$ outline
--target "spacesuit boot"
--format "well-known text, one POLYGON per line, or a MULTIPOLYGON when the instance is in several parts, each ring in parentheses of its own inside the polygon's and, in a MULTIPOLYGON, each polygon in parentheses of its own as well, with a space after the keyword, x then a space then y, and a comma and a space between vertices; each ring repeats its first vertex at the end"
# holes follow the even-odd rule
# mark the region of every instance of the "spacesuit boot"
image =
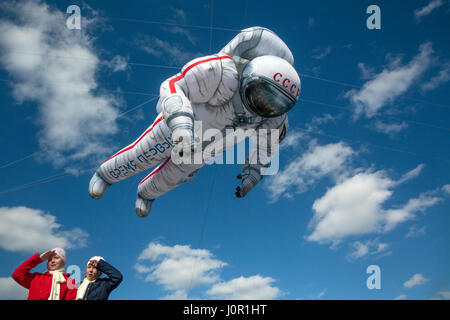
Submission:
POLYGON ((108 183, 96 172, 92 178, 91 178, 89 186, 89 193, 91 197, 95 199, 99 199, 103 196, 110 184, 108 183))
POLYGON ((154 200, 150 200, 142 198, 138 193, 137 198, 135 205, 136 213, 139 217, 146 218, 148 215, 152 206, 152 204, 154 200))

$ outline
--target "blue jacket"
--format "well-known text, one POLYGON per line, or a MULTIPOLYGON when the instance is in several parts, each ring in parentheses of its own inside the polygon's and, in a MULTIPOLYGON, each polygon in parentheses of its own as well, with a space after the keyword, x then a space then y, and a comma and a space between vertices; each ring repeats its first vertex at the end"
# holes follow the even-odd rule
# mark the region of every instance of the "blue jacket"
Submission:
POLYGON ((93 283, 89 284, 84 295, 84 299, 89 300, 107 300, 110 294, 114 289, 118 287, 121 282, 123 278, 122 274, 116 269, 104 260, 99 260, 96 268, 108 277, 99 278, 93 283))

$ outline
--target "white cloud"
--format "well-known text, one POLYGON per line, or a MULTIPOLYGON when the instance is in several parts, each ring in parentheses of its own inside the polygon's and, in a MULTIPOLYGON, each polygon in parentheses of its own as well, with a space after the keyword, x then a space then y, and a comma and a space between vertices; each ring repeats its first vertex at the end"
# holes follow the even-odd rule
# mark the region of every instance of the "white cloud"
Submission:
POLYGON ((450 291, 442 291, 437 293, 437 299, 448 300, 450 300, 450 291))
POLYGON ((375 131, 382 133, 384 133, 392 136, 393 135, 398 133, 408 128, 408 124, 404 123, 405 122, 399 123, 387 123, 377 120, 375 123, 374 127, 375 131))
POLYGON ((363 63, 361 62, 357 65, 361 73, 361 79, 366 80, 373 78, 375 75, 374 68, 368 67, 363 63))
POLYGON ((316 200, 313 205, 314 216, 310 223, 314 228, 313 233, 306 238, 310 241, 315 241, 319 242, 337 240, 352 235, 359 235, 374 232, 379 229, 380 220, 381 204, 387 200, 393 192, 388 189, 392 181, 385 176, 383 172, 379 171, 374 173, 360 173, 340 183, 328 190, 326 194, 321 198, 316 200))
POLYGON ((160 28, 164 31, 166 31, 172 34, 181 36, 189 41, 192 45, 196 45, 198 41, 198 39, 194 36, 192 34, 187 28, 182 28, 177 26, 173 26, 171 27, 162 27, 160 28))
POLYGON ((354 250, 351 255, 351 257, 356 258, 360 258, 366 256, 369 252, 369 246, 366 242, 366 244, 364 244, 358 241, 352 244, 354 250))
POLYGON ((313 117, 311 121, 305 125, 305 129, 303 130, 307 133, 316 132, 320 132, 320 126, 324 126, 323 125, 336 120, 340 118, 340 116, 334 116, 330 114, 325 114, 322 116, 317 116, 313 117))
POLYGON ((153 281, 163 286, 165 290, 172 290, 176 291, 183 290, 186 292, 194 287, 214 283, 220 280, 218 271, 228 264, 214 258, 213 254, 207 250, 199 249, 193 249, 189 246, 185 245, 166 246, 152 241, 144 251, 139 256, 135 269, 144 276, 146 281, 153 281), (146 266, 148 260, 152 265, 146 266))
POLYGON ((237 300, 270 300, 275 299, 282 295, 282 292, 276 287, 272 286, 272 284, 275 280, 269 277, 263 277, 259 275, 246 278, 242 276, 232 280, 215 284, 212 288, 207 291, 207 294, 214 299, 237 300))
POLYGON ((199 52, 192 52, 178 44, 169 42, 155 37, 150 37, 146 35, 139 35, 133 43, 145 52, 157 58, 162 58, 168 63, 180 65, 184 65, 194 58, 200 57, 206 54, 199 52))
POLYGON ((380 243, 377 238, 374 240, 369 240, 364 243, 363 243, 359 241, 354 242, 350 245, 353 247, 353 252, 348 256, 351 258, 356 259, 361 258, 368 255, 376 255, 386 251, 388 249, 389 245, 386 243, 380 243))
POLYGON ((185 11, 181 9, 177 8, 171 8, 171 9, 173 13, 173 19, 177 22, 179 23, 180 21, 183 23, 185 23, 187 19, 187 15, 185 11))
POLYGON ((407 295, 403 294, 399 296, 394 299, 395 300, 406 300, 407 299, 407 295))
POLYGON ((160 300, 186 300, 190 299, 187 294, 186 291, 181 289, 182 290, 176 290, 176 291, 161 298, 160 300))
POLYGON ((429 281, 430 280, 426 278, 421 274, 414 274, 412 277, 403 284, 404 287, 409 289, 419 285, 421 285, 429 281))
POLYGON ((321 60, 323 59, 331 53, 331 48, 329 45, 327 48, 323 49, 317 48, 313 50, 314 54, 313 53, 312 58, 319 60, 321 60))
POLYGON ((424 226, 420 228, 417 226, 415 225, 410 227, 408 233, 404 236, 407 238, 409 238, 418 237, 426 234, 426 227, 424 226))
POLYGON ((419 164, 417 167, 407 172, 397 181, 392 184, 395 186, 397 186, 405 183, 419 176, 422 172, 425 166, 424 164, 419 164))
POLYGON ((403 207, 396 209, 390 209, 385 211, 385 218, 384 231, 389 231, 395 228, 398 224, 414 218, 415 217, 414 213, 419 212, 423 212, 429 207, 433 206, 442 200, 441 198, 430 196, 425 194, 421 194, 418 198, 414 198, 409 200, 403 207))
POLYGON ((320 299, 325 295, 326 291, 326 289, 322 291, 316 296, 315 300, 319 300, 320 299))
POLYGON ((295 148, 299 146, 304 139, 305 139, 306 135, 303 131, 299 130, 293 130, 289 132, 289 133, 280 145, 280 150, 284 150, 290 148, 295 148))
POLYGON ((316 141, 311 138, 311 133, 321 133, 322 131, 320 127, 328 123, 336 120, 340 118, 340 116, 333 116, 329 114, 325 114, 321 116, 314 116, 311 121, 307 123, 301 128, 289 128, 286 137, 280 145, 280 150, 284 150, 292 147, 295 149, 299 147, 303 147, 309 141, 316 141))
POLYGON ((437 87, 443 83, 448 82, 450 79, 450 63, 445 63, 447 64, 444 64, 438 75, 435 76, 428 81, 421 85, 421 89, 425 91, 428 91, 436 89, 437 87))
POLYGON ((204 249, 193 249, 188 245, 182 245, 168 246, 152 241, 141 253, 135 266, 135 270, 141 275, 145 277, 145 281, 149 281, 154 282, 162 286, 165 291, 172 291, 160 299, 168 300, 180 300, 193 299, 187 296, 192 288, 200 286, 211 286, 204 294, 215 299, 273 299, 277 298, 283 294, 281 290, 271 284, 276 281, 269 277, 265 277, 258 275, 247 277, 242 276, 228 281, 222 281, 219 274, 220 270, 228 264, 219 260, 209 251, 204 249))
POLYGON ((83 230, 76 228, 69 230, 61 230, 62 226, 56 222, 56 217, 50 214, 45 213, 40 210, 23 207, 0 207, 0 247, 5 250, 16 252, 36 253, 45 251, 55 247, 62 247, 66 249, 81 247, 85 247, 88 235, 83 230))
POLYGON ((36 122, 41 126, 38 136, 40 147, 46 152, 45 157, 56 165, 61 166, 68 162, 79 161, 92 157, 102 157, 111 150, 105 143, 105 139, 116 133, 118 129, 115 120, 118 115, 118 99, 108 95, 95 94, 93 91, 99 87, 96 76, 101 64, 93 44, 93 39, 87 32, 92 21, 87 16, 89 11, 85 11, 82 21, 82 29, 75 32, 65 27, 66 14, 52 9, 44 3, 28 0, 30 1, 8 2, 2 4, 2 9, 10 15, 0 20, 0 34, 1 64, 14 80, 12 87, 15 99, 20 103, 24 101, 36 102, 39 108, 39 116, 36 122))
POLYGON ((432 0, 424 7, 423 8, 414 10, 414 15, 417 21, 420 21, 421 18, 430 14, 431 14, 431 12, 443 5, 446 2, 443 0, 432 0))
POLYGON ((418 54, 406 65, 402 66, 399 62, 391 63, 389 67, 378 74, 372 79, 366 82, 360 90, 353 89, 349 91, 345 95, 355 107, 354 114, 355 119, 359 118, 363 113, 367 118, 371 118, 377 114, 379 110, 406 92, 431 64, 433 51, 431 43, 428 42, 421 45, 418 54))
POLYGON ((127 70, 128 66, 128 58, 118 55, 117 55, 113 57, 113 58, 108 64, 109 67, 113 69, 114 72, 123 71, 127 70))
POLYGON ((448 185, 444 185, 442 188, 443 191, 449 195, 450 195, 450 184, 446 184, 448 185))
POLYGON ((18 284, 10 277, 0 277, 0 299, 5 300, 24 300, 27 298, 28 294, 28 290, 24 288, 18 284))
POLYGON ((343 169, 344 166, 348 160, 354 153, 352 149, 340 141, 339 143, 330 144, 322 146, 317 145, 311 146, 309 152, 302 155, 301 161, 302 167, 305 171, 309 171, 311 176, 321 177, 334 171, 343 169))
POLYGON ((383 204, 390 199, 393 193, 393 188, 417 175, 420 170, 415 168, 403 176, 399 181, 395 181, 388 177, 384 171, 373 172, 369 171, 359 173, 341 181, 327 191, 325 195, 313 202, 314 215, 308 226, 314 230, 305 239, 321 243, 331 242, 336 243, 346 237, 374 233, 382 233, 390 231, 399 224, 415 218, 415 213, 422 212, 427 208, 433 206, 441 200, 426 193, 421 194, 418 198, 413 198, 400 208, 383 209, 383 204))
POLYGON ((326 176, 337 176, 346 170, 346 166, 355 153, 352 148, 341 142, 322 146, 316 144, 313 140, 307 151, 289 163, 285 168, 275 175, 266 180, 265 186, 270 198, 272 202, 277 201, 281 196, 292 197, 292 193, 288 190, 295 187, 295 193, 301 193, 306 191, 309 185, 326 176))

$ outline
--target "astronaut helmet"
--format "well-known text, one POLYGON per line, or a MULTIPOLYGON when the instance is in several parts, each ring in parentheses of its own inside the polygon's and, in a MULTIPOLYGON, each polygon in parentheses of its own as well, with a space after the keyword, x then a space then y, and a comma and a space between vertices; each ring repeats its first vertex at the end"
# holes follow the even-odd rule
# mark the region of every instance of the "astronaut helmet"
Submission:
POLYGON ((279 116, 289 111, 296 103, 300 93, 301 82, 299 76, 293 66, 285 60, 279 57, 267 55, 258 57, 249 62, 243 70, 240 85, 240 93, 244 106, 251 112, 263 117, 269 118, 279 116))

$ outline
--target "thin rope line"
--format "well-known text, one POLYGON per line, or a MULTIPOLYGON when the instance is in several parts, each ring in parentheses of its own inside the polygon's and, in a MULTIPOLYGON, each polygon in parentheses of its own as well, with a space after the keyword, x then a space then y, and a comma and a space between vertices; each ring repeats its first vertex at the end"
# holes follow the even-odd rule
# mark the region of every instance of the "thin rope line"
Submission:
MULTIPOLYGON (((171 22, 159 21, 143 19, 126 18, 116 17, 100 16, 96 18, 98 18, 101 20, 106 20, 117 21, 137 23, 151 24, 171 26, 175 26, 189 28, 205 29, 209 29, 209 26, 199 25, 195 25, 179 23, 171 22)), ((238 32, 242 30, 234 29, 226 27, 215 27, 215 30, 227 31, 238 32)), ((35 13, 31 10, 22 10, 22 12, 30 12, 35 13)), ((2 6, 0 3, 0 8, 5 9, 9 9, 2 6)), ((63 11, 55 10, 61 13, 65 14, 63 11)))
POLYGON ((8 163, 4 165, 0 166, 0 169, 2 169, 6 168, 15 164, 23 161, 29 158, 42 152, 44 151, 36 151, 38 152, 34 152, 24 157, 8 163))
POLYGON ((139 176, 137 176, 133 178, 135 179, 129 179, 131 180, 130 185, 123 198, 118 208, 110 218, 107 223, 107 224, 103 229, 103 230, 95 243, 95 246, 100 244, 100 243, 103 238, 104 234, 108 231, 111 226, 113 221, 117 218, 119 213, 123 208, 126 202, 128 194, 129 194, 133 186, 135 186, 136 182, 137 181, 139 176))
MULTIPOLYGON (((201 248, 203 242, 204 234, 207 224, 207 220, 209 213, 210 204, 212 197, 217 171, 217 164, 214 169, 214 172, 209 195, 207 203, 206 211, 204 215, 203 221, 198 248, 201 248)), ((211 54, 212 48, 212 43, 213 29, 212 27, 213 23, 214 1, 215 0, 211 0, 211 9, 210 16, 211 14, 210 21, 211 21, 210 26, 210 46, 209 50, 211 54)), ((194 265, 192 270, 190 282, 188 292, 192 290, 193 282, 193 278, 197 263, 197 258, 194 262, 194 265)))
MULTIPOLYGON (((71 175, 70 173, 66 172, 59 172, 61 173, 54 174, 50 176, 46 177, 40 179, 25 183, 21 185, 13 187, 9 189, 1 191, 0 194, 1 195, 16 191, 22 190, 28 188, 33 187, 57 180, 71 175)), ((96 168, 97 167, 94 167, 80 171, 80 175, 90 171, 96 168)))
MULTIPOLYGON (((391 116, 383 115, 377 115, 377 117, 384 118, 392 119, 393 120, 406 122, 418 125, 441 130, 450 131, 450 128, 446 127, 439 126, 434 124, 411 120, 391 116)), ((304 102, 335 108, 352 112, 354 110, 349 107, 340 106, 332 104, 301 98, 297 99, 304 102)), ((148 93, 133 91, 125 91, 101 89, 104 91, 114 93, 119 93, 140 95, 155 96, 155 97, 158 95, 148 93)), ((12 80, 0 79, 0 81, 9 82, 15 82, 12 80)), ((147 102, 143 104, 143 105, 149 102, 154 101, 152 99, 147 102)), ((131 109, 123 114, 133 111, 131 109)), ((427 102, 418 100, 418 102, 422 102, 427 103, 427 102)), ((78 87, 69 87, 75 89, 78 87)), ((315 79, 320 79, 319 77, 315 79)), ((444 107, 444 105, 439 105, 444 107)), ((136 108, 140 107, 141 105, 137 107, 136 108)), ((28 157, 32 155, 26 156, 28 157)))
MULTIPOLYGON (((26 55, 43 56, 47 56, 53 58, 59 59, 78 60, 94 63, 102 64, 107 66, 111 64, 113 60, 102 60, 86 58, 75 56, 68 56, 57 54, 42 53, 34 52, 11 51, 8 52, 17 55, 26 55)), ((150 67, 157 68, 178 69, 183 68, 179 66, 173 66, 157 64, 151 64, 135 62, 130 62, 126 61, 127 65, 135 66, 150 67)), ((3 81, 9 81, 8 79, 3 81)))
MULTIPOLYGON (((209 26, 193 25, 176 23, 166 22, 148 20, 136 19, 123 18, 119 18, 103 17, 107 20, 130 22, 140 23, 153 24, 184 27, 189 28, 206 29, 210 29, 211 27, 209 26)), ((216 27, 212 28, 215 30, 226 31, 238 32, 242 31, 240 29, 236 29, 221 27, 216 27)))
POLYGON ((132 108, 118 115, 114 120, 110 120, 110 121, 114 121, 119 118, 124 116, 124 115, 129 113, 155 100, 159 98, 159 94, 158 96, 154 96, 154 97, 132 108))
POLYGON ((342 137, 321 132, 317 132, 311 131, 309 133, 326 137, 352 142, 361 144, 365 144, 374 147, 390 151, 398 152, 416 156, 423 157, 435 160, 443 161, 448 162, 450 163, 450 159, 449 159, 442 157, 438 157, 434 156, 410 151, 386 146, 383 146, 375 144, 365 141, 347 138, 342 137))
MULTIPOLYGON (((138 95, 153 96, 157 96, 156 94, 152 94, 143 92, 133 91, 129 91, 117 89, 116 90, 100 88, 99 89, 85 90, 88 88, 85 88, 74 86, 61 85, 58 81, 49 81, 53 84, 51 85, 56 84, 57 87, 66 88, 84 91, 95 91, 97 90, 101 92, 106 92, 120 94, 138 95)), ((19 81, 17 81, 8 79, 1 79, 0 77, 0 81, 5 82, 11 83, 15 83, 19 81)))
POLYGON ((17 191, 36 186, 40 185, 57 180, 66 176, 70 174, 69 173, 63 172, 56 174, 36 180, 17 186, 0 192, 0 195, 2 195, 17 191))
POLYGON ((210 37, 209 50, 209 54, 213 53, 212 52, 212 48, 213 30, 213 20, 214 4, 214 0, 211 0, 211 5, 210 22, 210 37))
MULTIPOLYGON (((116 120, 133 111, 155 100, 159 98, 159 95, 149 94, 147 94, 153 96, 154 97, 150 99, 126 111, 118 115, 115 119, 111 120, 107 120, 106 122, 111 122, 116 120)), ((43 151, 38 151, 16 160, 14 160, 1 166, 0 169, 6 168, 15 164, 19 163, 28 159, 35 155, 43 153, 47 153, 51 151, 47 151, 41 150, 43 151)))
POLYGON ((161 68, 176 69, 178 70, 182 68, 183 67, 175 66, 160 65, 154 64, 147 64, 141 63, 127 62, 127 64, 134 66, 152 67, 157 68, 161 68))
MULTIPOLYGON (((318 132, 310 131, 309 133, 322 136, 356 143, 363 144, 373 147, 390 151, 402 153, 416 156, 435 160, 444 161, 450 163, 450 159, 446 158, 429 155, 391 147, 378 145, 365 141, 347 138, 339 136, 328 134, 322 132, 318 132)), ((20 190, 32 187, 50 182, 70 175, 71 174, 63 172, 20 185, 0 192, 0 196, 1 195, 20 190)), ((210 202, 210 197, 207 205, 207 214, 209 210, 210 202)), ((86 172, 96 168, 95 166, 94 168, 88 169, 83 172, 86 172)), ((204 229, 201 235, 201 241, 203 241, 203 235, 204 229)), ((212 187, 214 185, 215 177, 216 173, 214 173, 214 178, 212 187)), ((211 190, 210 196, 211 197, 212 192, 211 190)))
MULTIPOLYGON (((360 89, 363 87, 361 86, 343 82, 314 76, 306 74, 300 73, 298 74, 303 77, 330 83, 353 88, 360 89)), ((440 107, 449 108, 450 110, 450 106, 448 105, 441 104, 413 98, 407 97, 402 97, 402 99, 404 99, 427 104, 440 107)))
POLYGON ((248 0, 246 0, 244 12, 244 28, 247 24, 247 20, 248 6, 248 0))
POLYGON ((358 88, 359 89, 363 87, 359 86, 352 84, 347 83, 333 80, 319 77, 314 76, 302 73, 299 73, 300 76, 326 82, 340 85, 354 88, 358 88))
MULTIPOLYGON (((303 77, 325 82, 331 83, 352 88, 360 89, 363 87, 361 86, 348 83, 325 78, 302 73, 298 74, 303 77)), ((128 65, 135 66, 145 67, 158 68, 177 69, 178 70, 182 68, 182 66, 172 66, 156 64, 149 64, 133 62, 127 62, 128 65)), ((89 61, 97 63, 108 64, 113 60, 105 60, 99 61, 95 59, 90 59, 86 58, 65 56, 57 55, 52 55, 53 58, 74 59, 89 61)), ((402 97, 400 98, 421 103, 428 104, 434 106, 446 108, 450 109, 450 106, 444 104, 436 103, 418 99, 407 97, 402 97)), ((19 52, 13 52, 17 54, 42 55, 48 55, 43 53, 19 52)), ((210 39, 210 53, 212 50, 212 44, 210 39)), ((215 29, 210 25, 209 30, 215 29)), ((3 79, 2 81, 11 81, 3 79)))
MULTIPOLYGON (((377 115, 378 118, 386 118, 395 120, 400 121, 407 122, 421 126, 423 126, 441 130, 450 131, 450 128, 436 125, 428 123, 411 120, 400 118, 390 116, 382 115, 377 115)), ((334 108, 351 112, 353 112, 353 109, 349 107, 340 106, 311 100, 300 98, 297 100, 318 105, 330 107, 334 108)))
MULTIPOLYGON (((203 242, 204 234, 206 227, 207 223, 207 219, 209 214, 210 205, 214 188, 216 178, 217 170, 217 164, 216 164, 214 169, 213 178, 211 184, 210 191, 207 202, 206 210, 204 215, 203 220, 202 228, 200 234, 200 238, 198 248, 200 248, 203 242)), ((191 277, 188 291, 192 290, 193 282, 194 271, 195 271, 198 258, 194 261, 194 265, 192 269, 191 277)))
MULTIPOLYGON (((442 127, 426 123, 410 120, 387 116, 378 116, 381 117, 390 118, 395 120, 409 122, 414 124, 428 127, 448 131, 450 131, 450 128, 442 127)), ((351 109, 347 107, 339 106, 307 99, 300 98, 299 100, 307 103, 311 103, 315 104, 334 108, 347 111, 351 111, 351 109)), ((123 116, 128 113, 133 111, 155 100, 160 96, 156 96, 118 115, 116 119, 123 116)), ((22 158, 18 159, 6 164, 2 165, 0 169, 8 167, 14 164, 19 163, 37 154, 45 152, 40 150, 39 152, 35 152, 22 158)), ((444 161, 448 161, 450 160, 440 157, 434 157, 432 156, 427 158, 439 159, 444 161)), ((424 156, 427 157, 426 155, 411 152, 411 154, 424 156)), ((389 150, 395 151, 399 150, 394 150, 390 147, 389 150)), ((369 142, 365 142, 366 144, 370 144, 369 142)), ((407 151, 399 151, 402 152, 409 152, 407 151)))

